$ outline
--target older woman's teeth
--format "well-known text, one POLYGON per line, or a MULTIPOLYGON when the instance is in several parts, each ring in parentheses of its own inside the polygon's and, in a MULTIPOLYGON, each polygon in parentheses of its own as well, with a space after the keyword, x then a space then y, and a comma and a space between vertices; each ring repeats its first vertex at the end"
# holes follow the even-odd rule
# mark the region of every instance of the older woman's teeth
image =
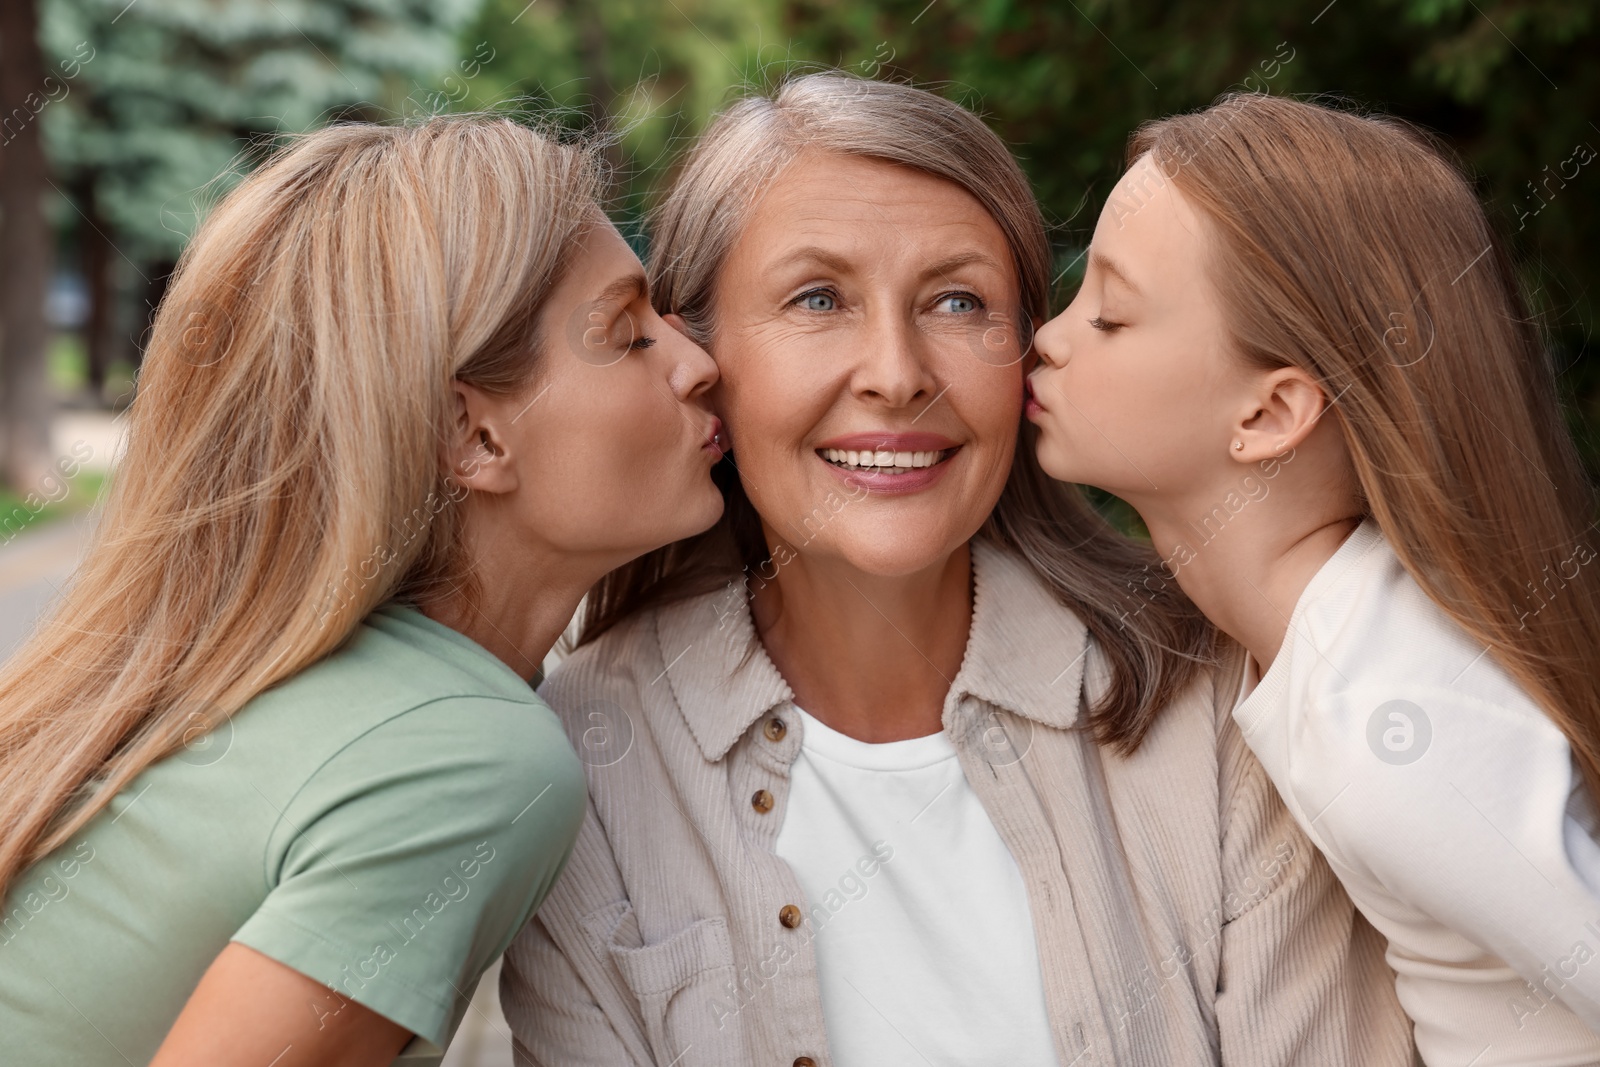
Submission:
POLYGON ((930 467, 946 456, 946 450, 918 451, 861 451, 834 449, 825 449, 820 451, 825 460, 846 469, 864 471, 891 472, 930 467))

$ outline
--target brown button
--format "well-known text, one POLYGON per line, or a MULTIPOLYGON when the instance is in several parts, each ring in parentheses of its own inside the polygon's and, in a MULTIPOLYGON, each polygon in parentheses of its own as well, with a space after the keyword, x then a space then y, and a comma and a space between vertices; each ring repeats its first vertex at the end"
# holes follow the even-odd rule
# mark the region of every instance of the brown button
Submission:
POLYGON ((790 904, 782 907, 779 913, 779 921, 785 928, 794 929, 800 925, 803 919, 802 912, 797 906, 790 904))
POLYGON ((756 812, 764 814, 771 811, 774 805, 774 798, 768 790, 760 789, 753 794, 751 803, 756 812))
POLYGON ((796 1058, 793 1062, 793 1067, 816 1067, 816 1061, 807 1056, 802 1056, 796 1058))
POLYGON ((764 727, 765 736, 769 741, 778 742, 782 740, 786 734, 786 726, 782 719, 772 718, 767 721, 764 727))

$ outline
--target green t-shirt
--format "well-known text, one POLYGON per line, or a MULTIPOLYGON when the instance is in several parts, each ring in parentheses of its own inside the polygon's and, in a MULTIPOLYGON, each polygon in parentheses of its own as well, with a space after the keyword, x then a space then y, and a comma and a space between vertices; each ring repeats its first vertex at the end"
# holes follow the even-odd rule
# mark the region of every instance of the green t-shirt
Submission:
MULTIPOLYGON (((391 604, 372 614, 340 651, 254 699, 227 724, 140 774, 74 838, 22 874, 0 908, 0 1061, 39 1067, 120 1067, 148 1063, 207 968, 230 940, 249 945, 416 1033, 401 1061, 436 1064, 480 978, 542 901, 566 861, 584 812, 584 775, 557 719, 524 680, 472 640, 405 605, 391 604)), ((331 994, 306 1010, 320 1017, 335 1013, 341 1002, 331 994)))

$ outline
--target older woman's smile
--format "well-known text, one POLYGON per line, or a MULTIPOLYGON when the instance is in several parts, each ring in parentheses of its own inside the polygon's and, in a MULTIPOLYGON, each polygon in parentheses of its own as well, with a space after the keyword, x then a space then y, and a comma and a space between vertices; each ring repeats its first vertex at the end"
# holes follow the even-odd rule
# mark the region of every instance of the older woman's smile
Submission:
POLYGON ((849 485, 880 493, 914 492, 929 487, 939 480, 949 462, 962 446, 941 434, 880 431, 852 434, 831 438, 815 450, 816 455, 849 485))

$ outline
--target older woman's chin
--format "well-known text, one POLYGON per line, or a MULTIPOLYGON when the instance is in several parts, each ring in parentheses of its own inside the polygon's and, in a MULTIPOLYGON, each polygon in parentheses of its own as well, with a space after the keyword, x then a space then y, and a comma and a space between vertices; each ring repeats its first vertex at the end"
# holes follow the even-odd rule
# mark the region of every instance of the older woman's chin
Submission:
POLYGON ((833 539, 833 543, 824 547, 814 544, 802 546, 809 554, 833 556, 863 574, 885 578, 900 578, 942 567, 966 544, 982 525, 983 515, 975 522, 946 527, 910 522, 848 532, 833 539))

